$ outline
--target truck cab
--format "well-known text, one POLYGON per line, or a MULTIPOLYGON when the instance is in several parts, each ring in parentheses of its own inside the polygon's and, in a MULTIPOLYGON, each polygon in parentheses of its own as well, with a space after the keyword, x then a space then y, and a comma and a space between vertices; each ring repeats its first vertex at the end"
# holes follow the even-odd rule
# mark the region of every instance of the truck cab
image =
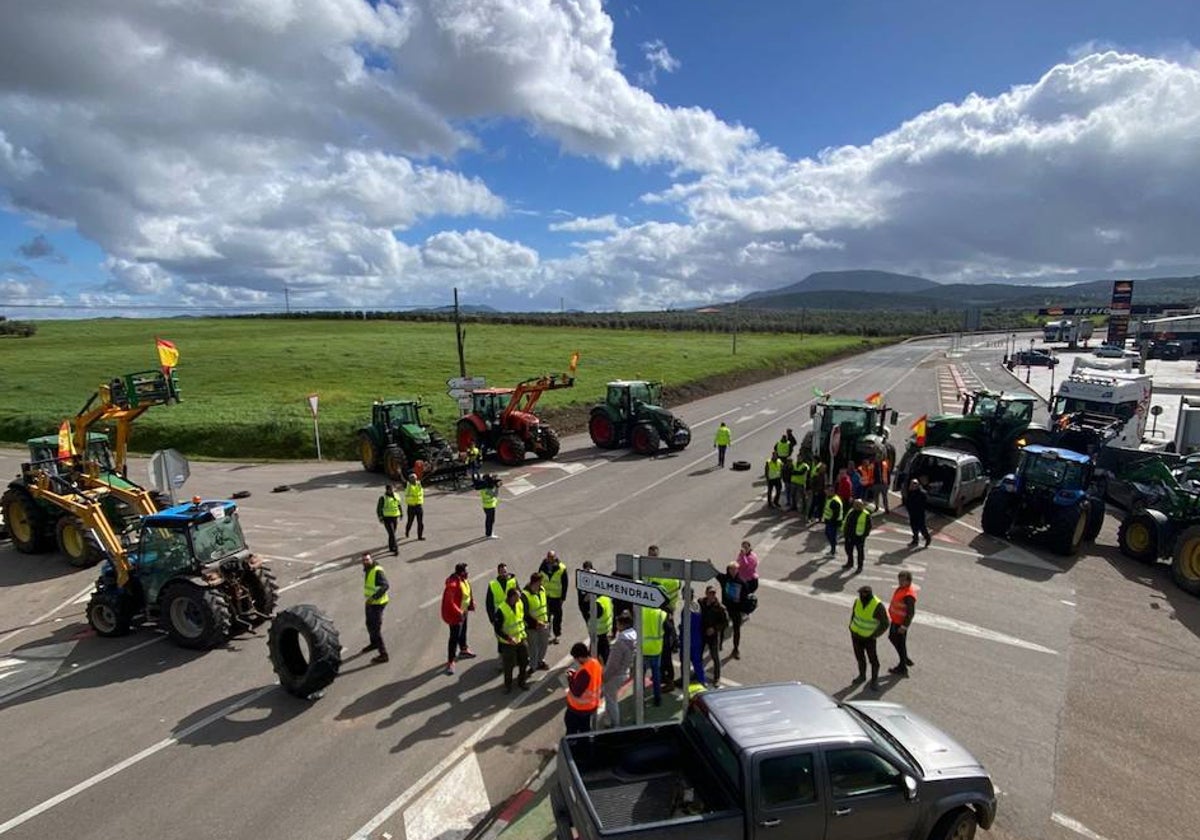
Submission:
POLYGON ((1152 375, 1120 372, 1081 371, 1071 373, 1059 386, 1051 404, 1050 423, 1052 429, 1061 424, 1065 416, 1083 413, 1108 416, 1120 422, 1118 432, 1108 443, 1115 446, 1137 449, 1143 441, 1153 393, 1152 375))

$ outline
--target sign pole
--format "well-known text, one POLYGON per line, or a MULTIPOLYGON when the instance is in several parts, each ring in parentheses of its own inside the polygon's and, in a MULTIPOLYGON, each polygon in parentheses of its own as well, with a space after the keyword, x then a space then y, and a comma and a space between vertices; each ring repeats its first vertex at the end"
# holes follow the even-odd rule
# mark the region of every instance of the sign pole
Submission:
POLYGON ((314 425, 314 434, 316 446, 317 461, 322 461, 322 459, 319 432, 319 427, 317 417, 314 415, 313 421, 314 425))
POLYGON ((589 605, 589 618, 588 622, 589 642, 589 650, 594 657, 597 653, 598 632, 597 629, 597 595, 591 592, 588 599, 589 605))
POLYGON ((686 714, 688 702, 688 689, 690 685, 690 677, 691 661, 690 657, 691 643, 691 605, 692 601, 691 584, 692 561, 685 558, 684 578, 682 592, 684 602, 682 616, 682 665, 681 669, 682 679, 683 702, 681 708, 681 717, 686 714))
MULTIPOLYGON (((643 624, 642 618, 642 606, 634 604, 634 624, 637 642, 635 651, 634 698, 635 714, 635 723, 640 726, 645 722, 644 699, 643 624)), ((640 555, 633 555, 633 576, 636 580, 640 580, 640 555)))

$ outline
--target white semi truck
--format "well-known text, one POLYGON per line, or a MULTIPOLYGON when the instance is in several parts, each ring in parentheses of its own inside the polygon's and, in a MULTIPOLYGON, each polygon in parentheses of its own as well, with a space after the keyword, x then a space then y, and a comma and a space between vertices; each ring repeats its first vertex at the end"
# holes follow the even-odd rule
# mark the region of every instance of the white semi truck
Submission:
MULTIPOLYGON (((1151 375, 1130 372, 1091 370, 1082 369, 1073 372, 1060 384, 1051 405, 1051 428, 1056 428, 1064 416, 1084 413, 1117 418, 1123 423, 1108 445, 1134 449, 1142 448, 1153 391, 1151 375)), ((1160 448, 1151 444, 1144 448, 1160 448)))

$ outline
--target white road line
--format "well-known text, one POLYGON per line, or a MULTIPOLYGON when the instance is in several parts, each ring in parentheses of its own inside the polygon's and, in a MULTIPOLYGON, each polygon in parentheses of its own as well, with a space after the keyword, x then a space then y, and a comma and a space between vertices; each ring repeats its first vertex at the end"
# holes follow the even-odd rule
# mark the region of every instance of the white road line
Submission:
POLYGON ((298 563, 304 565, 316 567, 322 565, 327 561, 317 560, 308 560, 297 557, 267 554, 259 553, 258 557, 274 562, 289 563, 298 563))
POLYGON ((742 518, 746 514, 755 509, 760 508, 763 504, 764 495, 761 494, 753 500, 749 502, 736 512, 730 519, 731 523, 742 518))
POLYGON ((1069 817, 1058 812, 1054 812, 1051 816, 1051 821, 1090 840, 1108 840, 1104 836, 1097 833, 1088 828, 1081 823, 1069 817))
POLYGON ((0 834, 4 834, 47 811, 76 795, 98 784, 172 745, 256 700, 268 692, 274 690, 276 686, 268 686, 257 690, 245 697, 228 705, 179 732, 104 770, 32 808, 12 818, 0 825, 0 834))
POLYGON ((356 535, 347 535, 342 537, 335 539, 316 548, 306 551, 298 553, 294 556, 299 559, 310 557, 314 554, 322 553, 336 546, 360 538, 356 535))
POLYGON ((164 640, 166 636, 155 636, 155 637, 109 655, 93 662, 75 668, 65 673, 27 687, 0 698, 0 708, 30 693, 40 690, 69 678, 85 672, 146 647, 164 640))
POLYGON ((1075 602, 1063 599, 1060 599, 1060 603, 1074 608, 1077 604, 1075 602))
POLYGON ((403 813, 405 840, 459 840, 465 838, 490 809, 491 805, 478 761, 474 754, 468 754, 463 760, 409 807, 403 813))
POLYGON ((0 637, 0 644, 3 644, 19 634, 28 630, 42 623, 63 609, 77 603, 78 599, 89 593, 93 590, 94 585, 90 583, 87 587, 75 595, 71 596, 57 606, 22 627, 19 627, 0 637))
POLYGON ((545 545, 553 542, 570 533, 573 529, 572 527, 568 527, 539 542, 538 545, 545 545))

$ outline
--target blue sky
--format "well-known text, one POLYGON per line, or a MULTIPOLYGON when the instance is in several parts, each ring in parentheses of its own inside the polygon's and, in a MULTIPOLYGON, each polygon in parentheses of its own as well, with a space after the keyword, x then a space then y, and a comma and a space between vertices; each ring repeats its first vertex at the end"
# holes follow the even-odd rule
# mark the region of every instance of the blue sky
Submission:
POLYGON ((943 280, 1039 282, 1193 272, 1197 269, 1195 176, 1200 104, 1200 8, 1185 2, 811 2, 481 0, 473 4, 434 0, 367 4, 357 0, 260 0, 236 11, 244 38, 228 39, 227 20, 202 8, 189 13, 145 7, 71 15, 31 5, 10 13, 0 52, 0 315, 38 301, 113 313, 158 305, 277 308, 286 283, 296 301, 313 306, 437 304, 455 284, 472 300, 503 307, 635 308, 710 302, 795 282, 815 269, 888 268, 943 280))

